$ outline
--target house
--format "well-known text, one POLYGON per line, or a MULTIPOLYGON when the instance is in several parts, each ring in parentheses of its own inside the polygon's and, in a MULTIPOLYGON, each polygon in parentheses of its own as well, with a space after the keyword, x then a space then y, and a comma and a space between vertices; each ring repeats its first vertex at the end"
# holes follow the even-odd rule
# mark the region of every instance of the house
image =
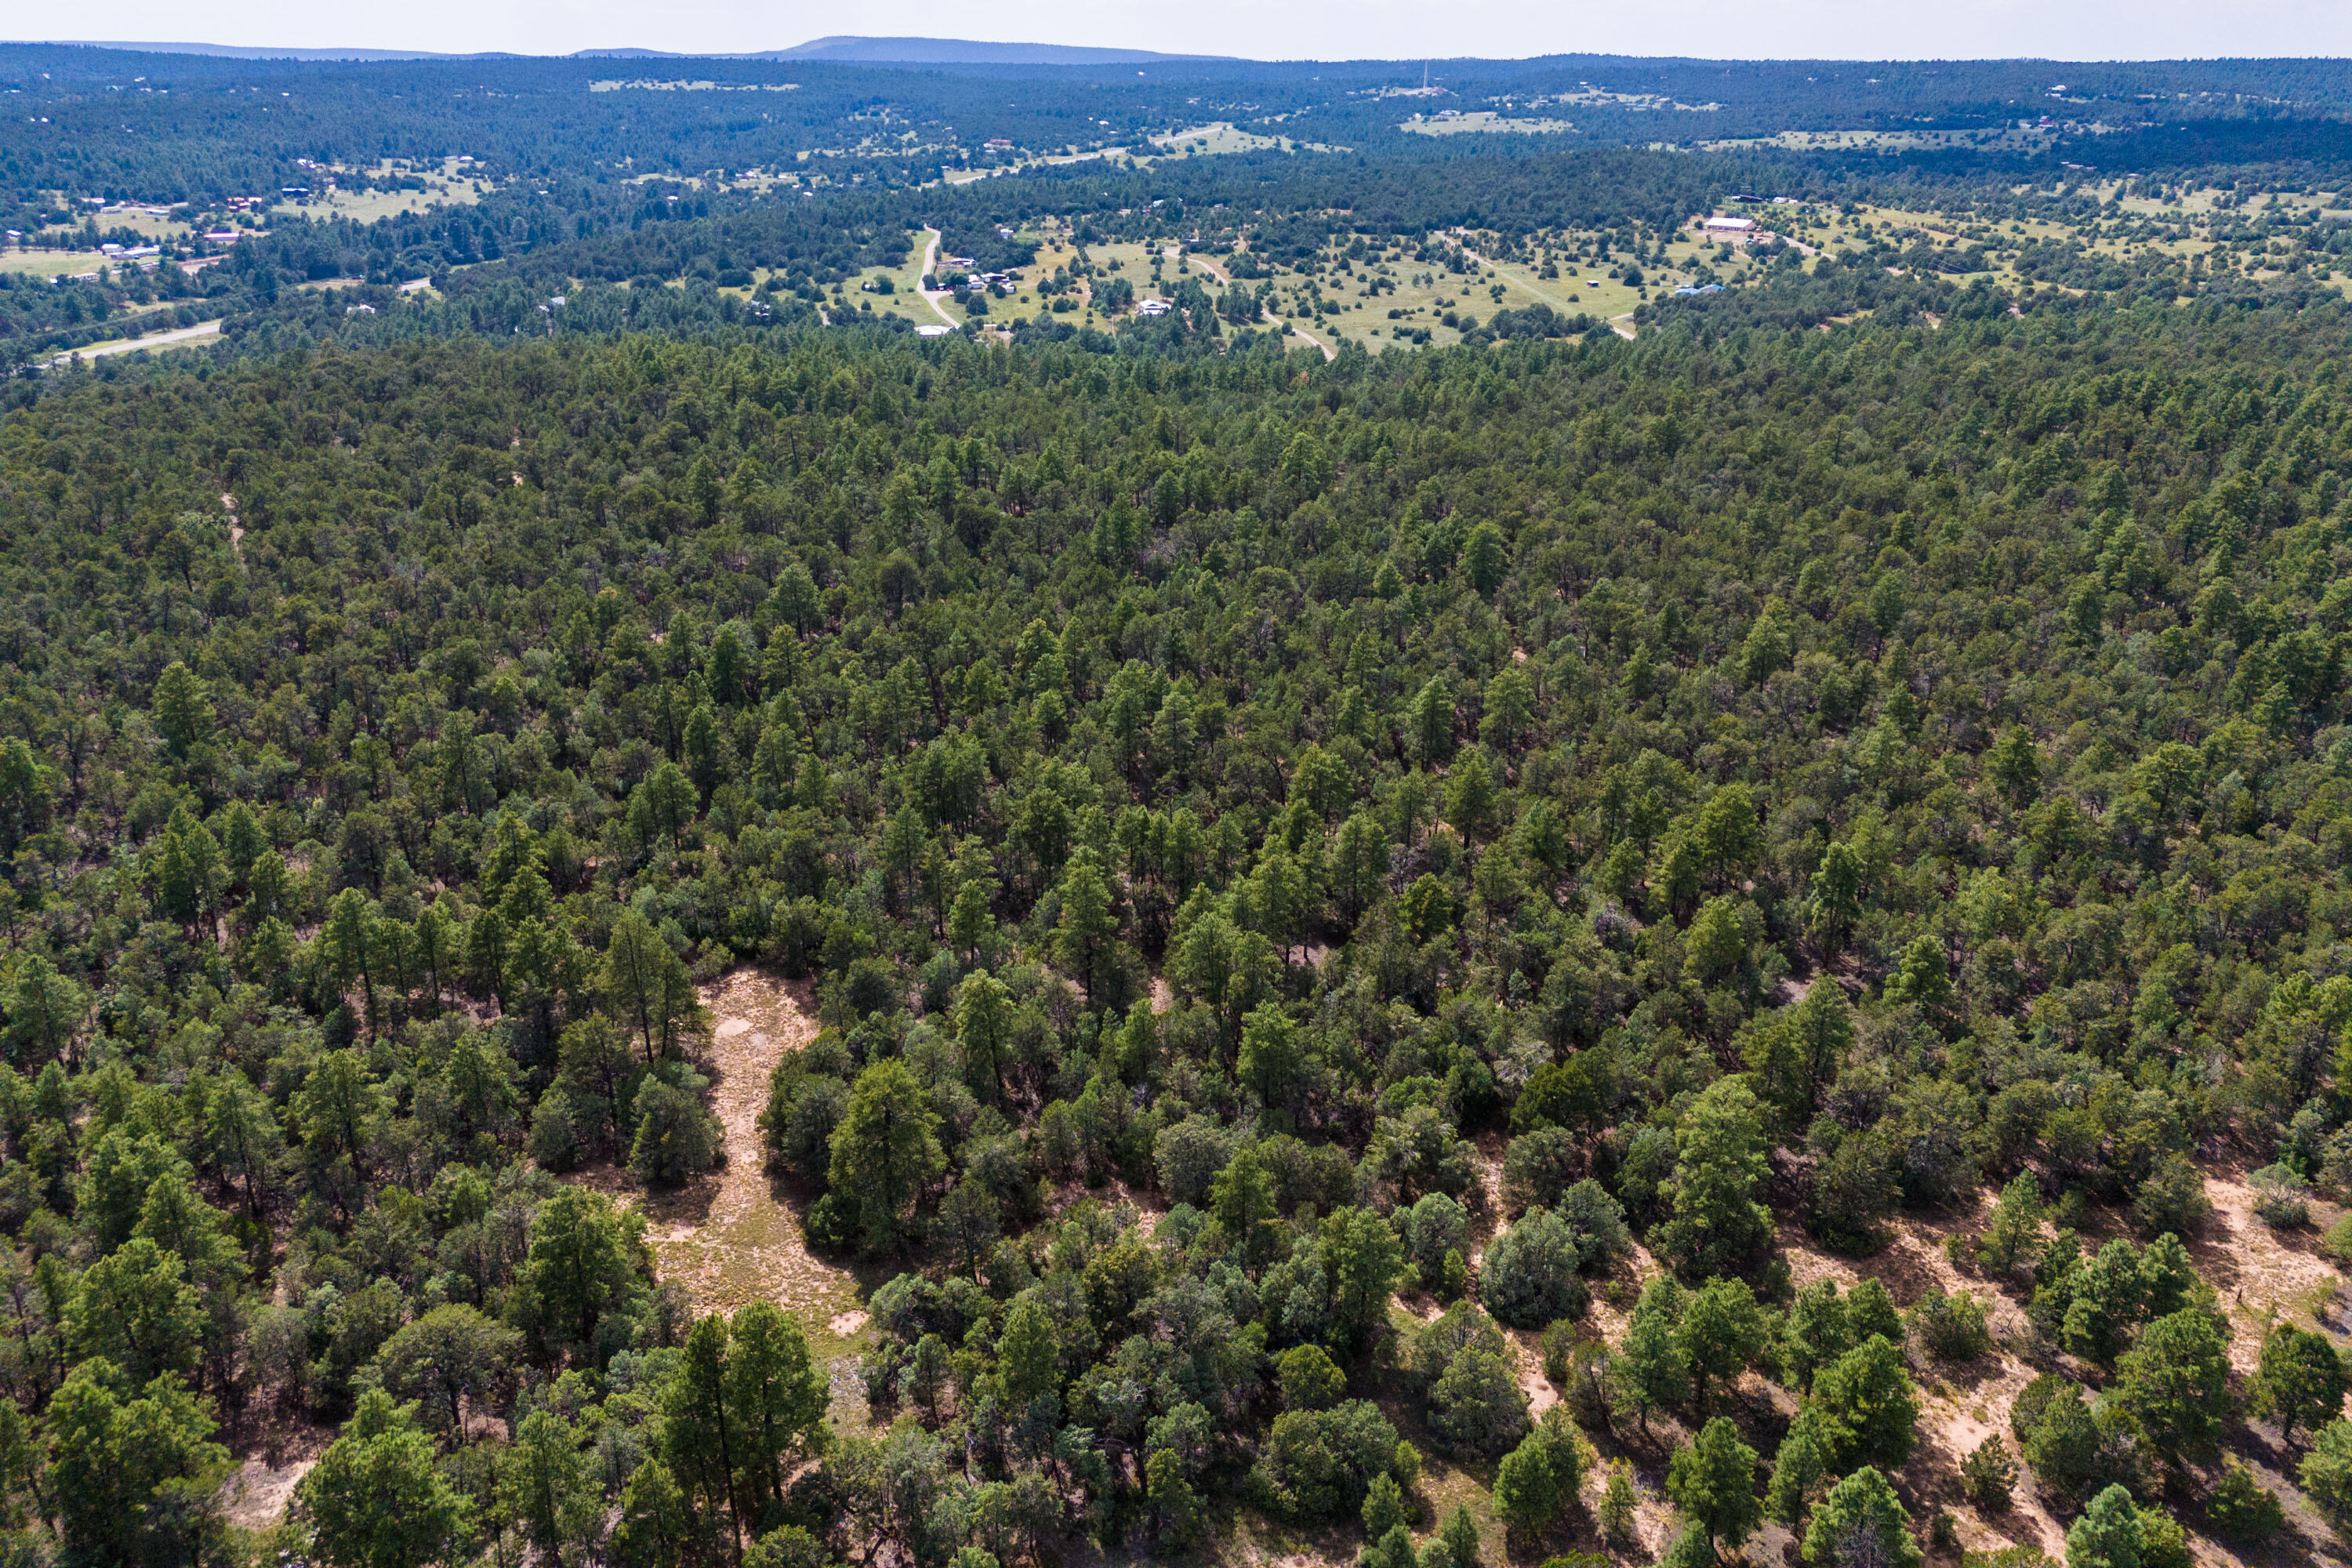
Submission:
POLYGON ((1706 233, 1743 236, 1755 229, 1755 219, 1717 215, 1705 218, 1701 226, 1706 233))
POLYGON ((280 188, 280 197, 297 200, 307 199, 310 193, 310 187, 302 185, 285 185, 280 188))
POLYGON ((376 313, 375 309, 372 304, 362 302, 347 306, 346 310, 347 316, 370 315, 376 313))
POLYGON ((236 242, 240 237, 239 231, 233 229, 213 229, 205 232, 202 237, 208 242, 224 244, 236 242))
POLYGON ((983 144, 985 150, 992 152, 1009 152, 1013 150, 1015 144, 1010 139, 1000 137, 988 139, 983 144))
POLYGON ((1156 317, 1166 314, 1172 307, 1170 301, 1155 298, 1148 298, 1139 301, 1136 307, 1137 314, 1146 317, 1156 317))

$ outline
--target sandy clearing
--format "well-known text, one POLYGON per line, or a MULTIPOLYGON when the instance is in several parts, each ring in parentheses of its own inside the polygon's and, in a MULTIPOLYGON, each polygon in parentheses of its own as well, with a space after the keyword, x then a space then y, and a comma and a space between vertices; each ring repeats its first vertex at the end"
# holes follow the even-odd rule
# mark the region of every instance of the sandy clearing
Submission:
POLYGON ((2315 1250, 2326 1219, 2313 1206, 2320 1224, 2287 1230, 2275 1230, 2253 1213, 2254 1195, 2240 1172, 2208 1173, 2204 1187, 2215 1212, 2203 1235, 2188 1243, 2198 1269, 2217 1292, 2232 1322, 2231 1363, 2242 1375, 2258 1366, 2262 1342, 2274 1321, 2284 1319, 2328 1329, 2340 1337, 2347 1326, 2337 1321, 2343 1275, 2315 1250))
POLYGON ((317 1462, 317 1455, 271 1465, 263 1455, 247 1456, 224 1484, 221 1494, 224 1517, 229 1524, 256 1531, 273 1528, 284 1520, 297 1487, 317 1462))
POLYGON ((683 1284, 698 1311, 730 1311, 753 1299, 766 1299, 794 1311, 813 1329, 858 1309, 855 1281, 848 1272, 817 1261, 807 1252, 797 1220, 766 1174, 758 1119, 766 1102, 769 1077, 783 1052, 808 1045, 818 1028, 804 990, 753 970, 737 970, 704 992, 703 1001, 717 1018, 711 1058, 714 1110, 723 1127, 728 1158, 720 1171, 674 1194, 649 1194, 642 1201, 661 1277, 683 1284))

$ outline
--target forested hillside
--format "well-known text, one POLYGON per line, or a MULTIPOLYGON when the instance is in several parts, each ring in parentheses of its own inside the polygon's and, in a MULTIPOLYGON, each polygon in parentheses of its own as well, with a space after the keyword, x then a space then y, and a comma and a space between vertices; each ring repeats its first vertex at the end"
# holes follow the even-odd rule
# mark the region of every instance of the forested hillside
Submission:
POLYGON ((0 847, 9 854, 0 980, 0 1489, 14 1561, 365 1563, 958 1563, 1218 1551, 1262 1528, 1378 1568, 1462 1568, 1598 1552, 1696 1565, 1763 1531, 1823 1568, 2018 1542, 2087 1563, 2186 1564, 2189 1546, 2352 1521, 2352 1433, 2330 1340, 2217 1294, 2209 1171, 2246 1171, 2283 1238, 2352 1177, 2338 1057, 2352 1012, 2352 742, 2343 692, 2352 410, 2341 308, 2053 304, 1793 331, 1738 310, 1666 317, 1659 331, 1325 363, 1260 339, 1194 357, 809 331, 724 344, 635 335, 338 345, 72 385, 0 419, 0 847), (653 1268, 644 1205, 719 1159, 705 986, 746 964, 803 983, 822 1029, 765 1087, 765 1163, 818 1254, 856 1268, 871 1325, 805 1323, 763 1302, 712 1317, 653 1268), (229 1459, 296 1432, 324 1445, 275 1530, 226 1522, 229 1459), (1821 1282, 1920 1228, 1944 1236, 1951 1293, 1821 1282), (1961 1468, 1920 1413, 1948 1378, 1993 1405, 1961 1468))

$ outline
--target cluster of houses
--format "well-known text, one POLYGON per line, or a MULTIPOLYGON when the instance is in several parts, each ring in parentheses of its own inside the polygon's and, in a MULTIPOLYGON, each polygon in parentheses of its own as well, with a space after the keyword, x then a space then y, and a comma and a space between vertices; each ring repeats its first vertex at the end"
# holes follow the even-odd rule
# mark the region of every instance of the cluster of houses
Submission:
POLYGON ((128 202, 110 202, 102 196, 82 197, 83 203, 93 209, 93 216, 137 214, 157 218, 169 218, 173 209, 166 205, 151 205, 128 202))

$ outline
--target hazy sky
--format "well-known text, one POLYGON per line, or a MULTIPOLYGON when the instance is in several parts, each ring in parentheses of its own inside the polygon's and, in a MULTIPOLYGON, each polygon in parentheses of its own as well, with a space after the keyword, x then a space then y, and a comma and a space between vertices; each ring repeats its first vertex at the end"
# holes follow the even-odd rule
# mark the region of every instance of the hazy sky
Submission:
MULTIPOLYGON (((1740 58, 2129 58, 2281 55, 2352 55, 2352 0, 1203 0, 1145 5, 1134 0, 1019 0, 990 5, 932 0, 836 0, 822 6, 761 4, 741 0, 573 0, 562 5, 499 0, 407 0, 362 6, 320 5, 314 0, 118 0, 105 7, 102 35, 91 13, 76 13, 76 31, 122 39, 562 53, 585 47, 635 46, 687 52, 738 52, 790 46, 824 34, 911 35, 1123 47, 1276 58, 1512 57, 1567 51, 1740 58)), ((51 8, 42 13, 54 27, 68 14, 51 8)))

